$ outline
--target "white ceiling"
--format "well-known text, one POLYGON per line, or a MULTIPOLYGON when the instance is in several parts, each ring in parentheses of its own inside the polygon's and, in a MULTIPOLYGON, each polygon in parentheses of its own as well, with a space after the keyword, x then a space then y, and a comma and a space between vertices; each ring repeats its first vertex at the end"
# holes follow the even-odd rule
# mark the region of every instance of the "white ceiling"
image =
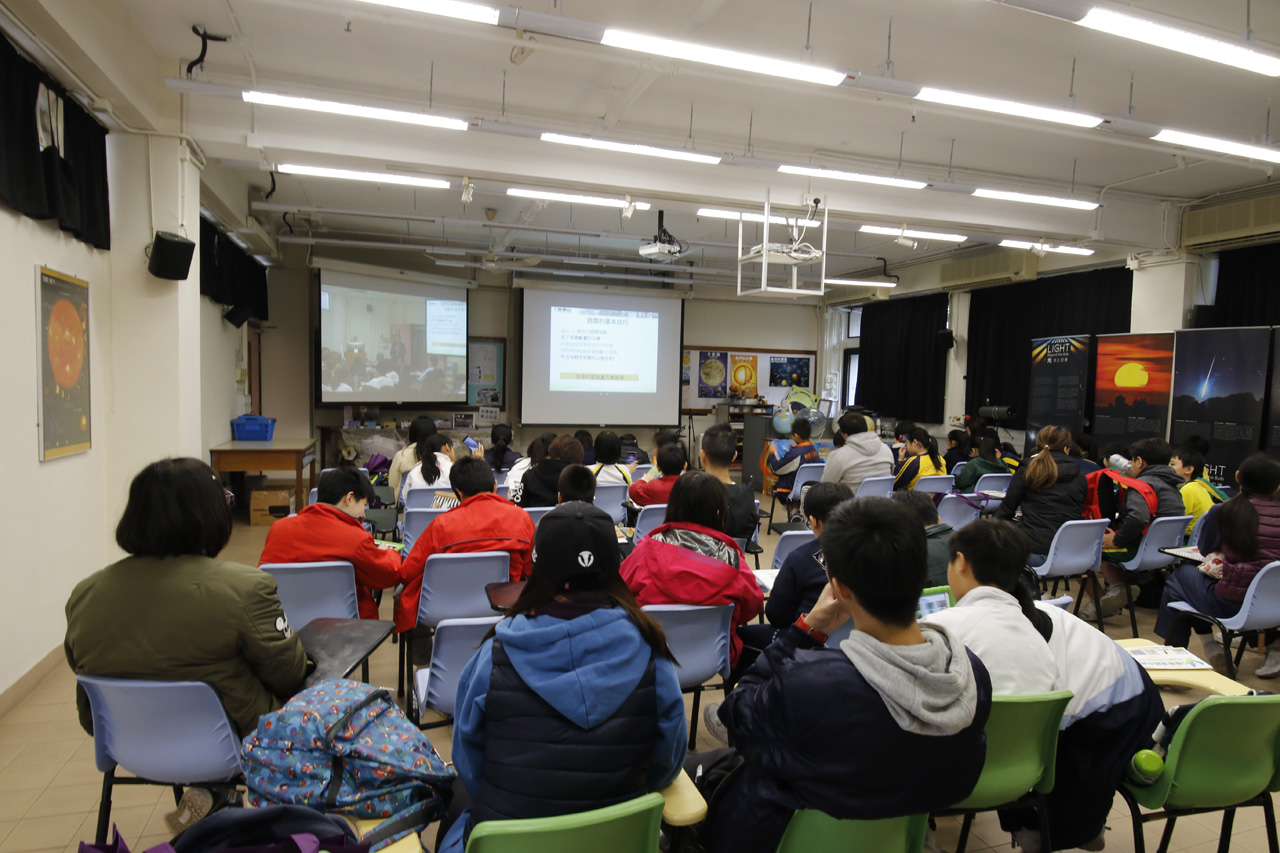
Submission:
MULTIPOLYGON (((1270 174, 1246 160, 1185 152, 1186 169, 1176 168, 1173 147, 1137 138, 974 112, 840 87, 832 88, 641 56, 633 52, 540 35, 520 43, 515 31, 343 0, 121 0, 156 52, 171 59, 175 79, 200 48, 192 24, 235 37, 230 44, 213 44, 197 81, 433 112, 494 125, 512 125, 732 155, 738 162, 708 166, 578 149, 500 133, 455 132, 248 105, 225 96, 187 95, 186 124, 217 168, 239 168, 264 190, 271 180, 264 168, 285 162, 438 176, 456 188, 431 190, 279 175, 272 203, 379 211, 388 217, 290 216, 295 236, 387 240, 550 254, 607 254, 638 262, 634 247, 656 229, 656 209, 667 210, 667 229, 683 240, 734 246, 695 245, 686 262, 732 270, 737 225, 693 215, 700 206, 758 209, 768 190, 775 204, 797 206, 809 190, 826 197, 831 213, 829 276, 878 266, 855 255, 885 256, 893 266, 953 251, 956 245, 923 242, 913 251, 855 229, 867 222, 951 231, 987 241, 1005 237, 1083 242, 1108 255, 1176 246, 1178 210, 1190 200, 1263 183, 1270 174), (780 175, 761 160, 820 166, 1062 196, 1103 197, 1097 213, 780 175), (503 193, 513 185, 636 198, 654 206, 624 222, 617 211, 552 203, 540 211, 503 193), (514 222, 524 210, 534 226, 630 235, 605 237, 479 228, 473 225, 405 220, 395 214, 483 221, 485 208, 495 208, 497 222, 514 222), (478 184, 473 203, 462 206, 458 187, 464 174, 478 184), (519 65, 510 58, 520 44, 533 50, 519 65)), ((1074 109, 1253 143, 1262 143, 1275 79, 1139 44, 984 0, 817 0, 812 5, 811 61, 822 66, 879 75, 886 59, 891 15, 893 73, 902 80, 1051 107, 1066 107, 1074 59, 1074 109)), ((530 0, 519 8, 782 58, 804 61, 809 3, 794 0, 530 0)), ((1134 10, 1173 17, 1232 39, 1245 30, 1245 1, 1144 0, 1134 10)), ((1280 42, 1280 3, 1253 4, 1251 24, 1262 49, 1280 42)), ((278 211, 259 215, 270 232, 290 233, 278 211)), ((746 241, 759 242, 757 228, 748 227, 746 241)))

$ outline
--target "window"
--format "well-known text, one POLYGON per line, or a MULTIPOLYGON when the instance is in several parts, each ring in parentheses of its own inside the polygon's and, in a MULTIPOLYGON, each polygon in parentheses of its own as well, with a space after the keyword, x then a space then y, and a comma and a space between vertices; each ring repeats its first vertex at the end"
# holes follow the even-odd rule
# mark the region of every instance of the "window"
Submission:
POLYGON ((860 338, 862 321, 862 307, 856 307, 849 310, 848 325, 846 338, 860 338))
POLYGON ((844 350, 844 407, 854 406, 857 389, 859 361, 860 357, 858 348, 853 348, 844 350))

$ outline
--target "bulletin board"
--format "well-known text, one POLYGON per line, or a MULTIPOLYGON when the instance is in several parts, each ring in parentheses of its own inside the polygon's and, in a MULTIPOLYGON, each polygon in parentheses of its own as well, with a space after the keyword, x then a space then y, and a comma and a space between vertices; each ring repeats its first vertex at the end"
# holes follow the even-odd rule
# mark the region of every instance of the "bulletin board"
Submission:
POLYGON ((801 387, 814 392, 816 377, 816 351, 753 349, 724 349, 700 347, 686 347, 683 353, 681 378, 682 384, 682 409, 695 412, 712 410, 714 406, 740 398, 754 400, 758 395, 777 406, 792 387, 801 387))
POLYGON ((505 339, 497 338, 474 338, 468 338, 467 381, 467 406, 504 407, 505 401, 504 368, 505 348, 505 339))

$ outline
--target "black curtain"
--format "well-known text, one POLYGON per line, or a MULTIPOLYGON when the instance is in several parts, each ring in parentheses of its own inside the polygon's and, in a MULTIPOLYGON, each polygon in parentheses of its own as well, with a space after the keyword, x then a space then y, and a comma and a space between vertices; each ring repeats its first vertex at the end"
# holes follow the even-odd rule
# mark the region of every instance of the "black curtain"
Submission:
POLYGON ((251 308, 251 316, 262 321, 268 321, 267 270, 206 219, 201 218, 200 231, 200 249, 201 293, 226 306, 242 306, 251 308))
POLYGON ((945 369, 946 349, 938 334, 947 328, 948 298, 944 293, 924 296, 870 303, 863 307, 856 403, 890 417, 932 423, 942 422, 944 413, 945 369))
POLYGON ((106 154, 106 130, 52 79, 24 57, 5 39, 0 36, 0 202, 19 213, 34 219, 56 219, 62 230, 99 249, 111 249, 106 154), (37 111, 40 84, 61 99, 63 108, 63 151, 51 147, 40 151, 37 111))
POLYGON ((974 291, 971 295, 967 344, 966 413, 975 414, 980 405, 1014 405, 1018 416, 1001 425, 1023 429, 1029 400, 1030 362, 1030 340, 1065 335, 1091 335, 1129 332, 1132 297, 1132 272, 1122 267, 1043 278, 1036 281, 974 291))
POLYGON ((1197 306, 1192 323, 1193 328, 1211 328, 1268 325, 1280 325, 1280 243, 1220 252, 1218 278, 1215 302, 1213 306, 1197 306))

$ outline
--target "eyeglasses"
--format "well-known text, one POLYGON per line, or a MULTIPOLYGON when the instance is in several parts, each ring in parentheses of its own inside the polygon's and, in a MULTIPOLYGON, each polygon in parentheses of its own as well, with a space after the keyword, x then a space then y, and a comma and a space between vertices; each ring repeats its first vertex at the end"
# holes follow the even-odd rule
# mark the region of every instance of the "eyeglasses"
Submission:
POLYGON ((815 562, 829 575, 829 571, 825 555, 823 550, 820 549, 815 553, 814 558, 815 562))

